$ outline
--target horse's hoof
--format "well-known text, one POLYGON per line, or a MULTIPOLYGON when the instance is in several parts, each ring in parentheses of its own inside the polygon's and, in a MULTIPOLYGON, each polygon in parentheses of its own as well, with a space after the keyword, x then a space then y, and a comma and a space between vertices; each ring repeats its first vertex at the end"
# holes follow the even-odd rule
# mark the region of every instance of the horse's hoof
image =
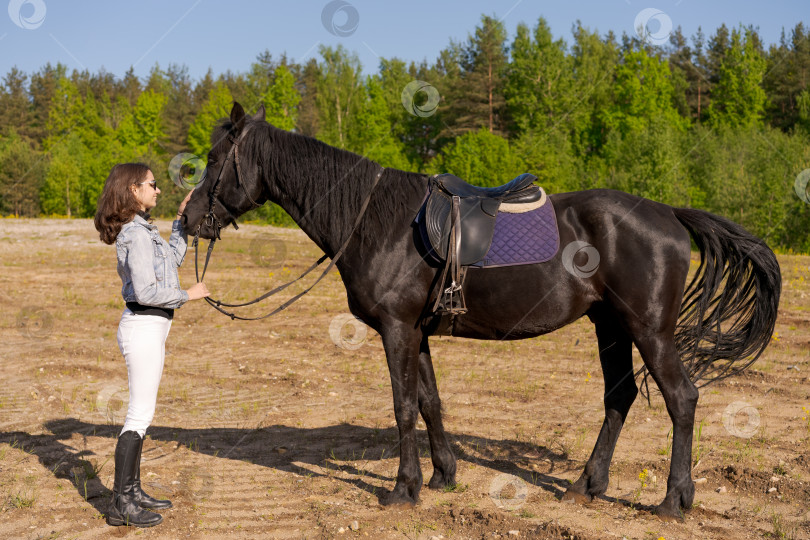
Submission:
POLYGON ((447 478, 443 475, 435 474, 434 475, 428 484, 428 489, 439 490, 443 490, 447 489, 452 491, 452 488, 456 486, 456 482, 454 478, 447 478))
POLYGON ((570 488, 562 495, 561 502, 567 503, 586 504, 592 501, 593 497, 587 494, 580 493, 570 488))
POLYGON ((380 497, 380 505, 387 508, 402 509, 410 509, 414 508, 418 500, 418 499, 399 493, 395 490, 380 497))
POLYGON ((660 505, 655 508, 654 513, 659 519, 665 522, 669 522, 684 523, 684 517, 682 511, 679 509, 673 511, 672 509, 663 505, 660 505))

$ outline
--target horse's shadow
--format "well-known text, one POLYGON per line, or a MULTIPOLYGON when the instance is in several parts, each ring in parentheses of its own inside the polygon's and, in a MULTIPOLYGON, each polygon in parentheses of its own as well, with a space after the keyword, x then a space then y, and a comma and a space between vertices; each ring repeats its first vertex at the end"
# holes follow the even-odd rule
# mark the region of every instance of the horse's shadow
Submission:
MULTIPOLYGON (((366 468, 369 464, 398 454, 396 428, 379 429, 347 424, 318 428, 302 428, 277 425, 256 429, 222 428, 187 429, 163 426, 150 426, 147 436, 155 443, 145 447, 143 458, 145 472, 151 460, 154 464, 173 459, 173 454, 184 447, 192 451, 222 459, 240 460, 309 478, 330 476, 381 498, 388 492, 367 480, 393 483, 395 478, 366 468)), ((102 514, 106 511, 111 492, 99 479, 100 470, 113 467, 111 456, 120 427, 84 422, 74 418, 47 421, 44 426, 53 434, 33 435, 23 432, 0 433, 0 442, 13 444, 38 457, 39 461, 57 477, 69 479, 83 498, 102 514), (74 435, 110 437, 110 450, 107 456, 96 456, 92 451, 75 449, 67 443, 74 435)), ((560 499, 570 481, 554 475, 581 467, 566 455, 546 447, 518 441, 490 439, 462 434, 449 434, 457 458, 518 478, 547 492, 560 499)), ((193 498, 203 497, 213 487, 214 479, 208 470, 190 465, 181 470, 181 491, 193 498)), ((426 432, 418 432, 420 452, 429 456, 426 432)), ((621 499, 602 497, 629 506, 630 502, 621 499)), ((159 486, 164 490, 173 490, 167 486, 159 486)))

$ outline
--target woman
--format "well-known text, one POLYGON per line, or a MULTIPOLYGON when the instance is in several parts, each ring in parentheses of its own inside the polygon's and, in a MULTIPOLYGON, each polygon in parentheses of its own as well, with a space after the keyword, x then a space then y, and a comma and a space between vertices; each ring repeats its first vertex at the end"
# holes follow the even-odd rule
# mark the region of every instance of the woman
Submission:
POLYGON ((147 527, 159 524, 163 518, 152 510, 172 508, 171 501, 154 499, 142 491, 140 480, 140 460, 145 432, 153 418, 165 354, 165 344, 175 309, 187 302, 210 295, 204 283, 198 283, 185 291, 180 288, 177 269, 183 261, 187 246, 186 236, 180 218, 192 192, 181 203, 172 230, 169 243, 162 239, 156 227, 149 222, 149 211, 155 207, 160 190, 149 167, 138 162, 114 165, 107 179, 100 197, 94 222, 103 243, 116 245, 118 273, 123 283, 122 294, 126 304, 118 329, 117 340, 127 365, 129 385, 129 404, 126 419, 116 445, 113 497, 107 516, 108 524, 147 527))

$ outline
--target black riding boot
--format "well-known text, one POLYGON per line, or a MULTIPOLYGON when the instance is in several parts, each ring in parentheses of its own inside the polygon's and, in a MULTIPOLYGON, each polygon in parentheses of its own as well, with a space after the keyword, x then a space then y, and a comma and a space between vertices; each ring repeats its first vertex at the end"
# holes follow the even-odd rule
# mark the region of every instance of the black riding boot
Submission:
POLYGON ((135 474, 133 482, 133 496, 140 507, 153 510, 159 510, 172 508, 173 506, 170 500, 161 500, 151 497, 142 490, 140 478, 140 470, 141 458, 144 441, 144 439, 139 437, 137 465, 135 469, 135 474))
POLYGON ((115 526, 124 525, 142 527, 149 527, 159 524, 163 519, 161 515, 142 508, 138 505, 134 493, 134 480, 139 459, 139 451, 141 439, 136 431, 127 431, 119 436, 115 451, 115 474, 112 500, 107 515, 107 524, 115 526))

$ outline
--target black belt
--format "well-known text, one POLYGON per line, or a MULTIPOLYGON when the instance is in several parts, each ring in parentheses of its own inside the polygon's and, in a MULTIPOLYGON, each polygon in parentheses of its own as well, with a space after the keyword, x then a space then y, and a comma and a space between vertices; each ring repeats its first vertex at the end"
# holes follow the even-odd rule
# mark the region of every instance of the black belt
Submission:
POLYGON ((156 315, 170 320, 173 319, 174 309, 154 306, 150 306, 142 305, 136 302, 126 302, 126 306, 132 313, 140 315, 156 315))

